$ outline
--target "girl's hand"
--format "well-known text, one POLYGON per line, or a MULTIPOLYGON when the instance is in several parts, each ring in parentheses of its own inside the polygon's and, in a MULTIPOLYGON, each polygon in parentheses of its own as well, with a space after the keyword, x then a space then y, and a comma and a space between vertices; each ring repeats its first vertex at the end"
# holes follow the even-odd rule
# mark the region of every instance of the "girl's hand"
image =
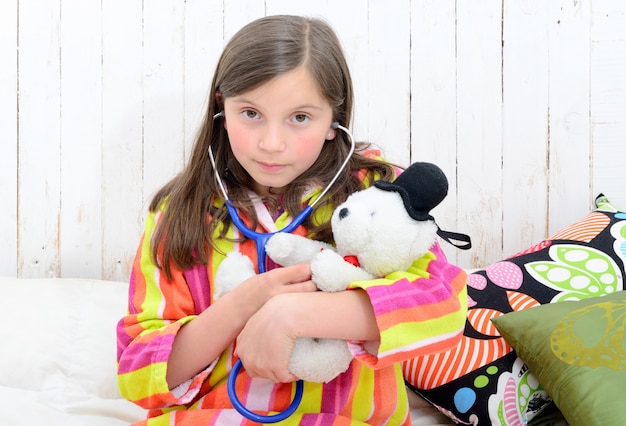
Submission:
POLYGON ((290 293, 313 292, 317 290, 315 285, 311 280, 311 273, 310 264, 306 263, 292 266, 274 269, 264 273, 256 275, 243 282, 231 292, 237 293, 236 298, 246 305, 246 310, 252 314, 262 308, 269 300, 278 295, 290 293))
POLYGON ((297 305, 293 302, 297 295, 285 295, 272 298, 252 316, 237 338, 236 353, 240 358, 248 375, 252 377, 260 377, 268 379, 274 382, 288 383, 299 379, 288 372, 288 364, 297 334, 291 327, 293 316, 297 314, 292 309, 297 305))
POLYGON ((262 377, 277 382, 287 383, 297 379, 287 368, 297 338, 306 336, 311 337, 363 341, 370 349, 371 353, 377 354, 380 335, 373 308, 366 292, 362 290, 350 290, 332 293, 319 291, 280 294, 272 298, 253 314, 242 328, 236 341, 235 352, 240 358, 249 376, 262 377))

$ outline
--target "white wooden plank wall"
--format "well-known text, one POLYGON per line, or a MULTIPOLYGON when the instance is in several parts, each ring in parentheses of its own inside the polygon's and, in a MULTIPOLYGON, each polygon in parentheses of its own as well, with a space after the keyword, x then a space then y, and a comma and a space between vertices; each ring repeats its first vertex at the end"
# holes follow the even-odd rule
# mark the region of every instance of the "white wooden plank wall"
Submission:
POLYGON ((141 233, 146 206, 153 192, 182 168, 201 119, 214 66, 224 44, 243 24, 264 15, 284 13, 322 16, 332 24, 342 40, 352 70, 357 101, 353 129, 357 137, 380 145, 389 159, 404 165, 420 160, 437 162, 450 179, 450 195, 434 212, 442 228, 472 234, 475 247, 467 253, 446 248, 452 260, 467 268, 484 266, 529 246, 588 213, 597 192, 604 191, 614 203, 626 209, 626 2, 619 0, 392 0, 295 2, 291 0, 243 1, 164 0, 145 2, 134 0, 4 0, 0 7, 0 275, 27 277, 83 277, 126 280, 141 233))
POLYGON ((17 239, 18 235, 17 226, 18 221, 17 202, 18 198, 17 179, 18 156, 17 97, 17 27, 17 2, 3 2, 0 6, 0 146, 1 153, 0 158, 0 275, 7 275, 14 276, 18 273, 17 262, 17 239))

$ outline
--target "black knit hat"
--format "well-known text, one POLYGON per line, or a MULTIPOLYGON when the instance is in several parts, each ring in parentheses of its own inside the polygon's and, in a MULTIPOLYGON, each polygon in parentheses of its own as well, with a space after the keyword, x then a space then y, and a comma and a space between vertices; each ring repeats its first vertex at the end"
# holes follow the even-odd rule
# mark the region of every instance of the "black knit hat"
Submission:
MULTIPOLYGON (((406 210, 410 217, 417 221, 435 221, 430 211, 435 207, 447 196, 448 188, 448 181, 442 170, 434 164, 425 162, 418 162, 410 165, 394 182, 378 181, 374 182, 374 186, 382 190, 397 192, 401 196, 406 210)), ((471 248, 471 238, 466 234, 444 231, 438 227, 437 234, 446 241, 458 248, 465 250, 471 248), (456 244, 453 240, 461 242, 456 244)))
POLYGON ((437 166, 431 163, 423 162, 418 162, 410 165, 394 182, 378 181, 374 182, 374 185, 381 190, 398 192, 403 201, 408 214, 414 219, 420 221, 435 220, 429 213, 435 207, 447 196, 448 188, 448 182, 446 177, 442 170, 437 166))

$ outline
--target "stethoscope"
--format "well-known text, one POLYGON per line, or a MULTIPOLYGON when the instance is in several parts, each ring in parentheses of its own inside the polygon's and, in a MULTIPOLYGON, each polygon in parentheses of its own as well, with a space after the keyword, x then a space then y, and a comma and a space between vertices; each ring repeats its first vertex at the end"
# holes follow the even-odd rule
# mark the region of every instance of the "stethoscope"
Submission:
MULTIPOLYGON (((209 158, 215 173, 215 177, 225 202, 226 207, 233 223, 238 230, 247 238, 255 241, 258 261, 258 270, 260 274, 266 271, 266 253, 265 246, 267 242, 273 235, 283 232, 292 233, 312 213, 314 205, 324 197, 346 167, 355 149, 356 144, 353 135, 348 129, 337 122, 333 122, 330 127, 341 130, 350 138, 350 150, 334 177, 322 192, 295 217, 290 223, 280 230, 269 233, 261 233, 248 228, 244 223, 230 199, 217 169, 215 160, 211 148, 208 149, 209 158)), ((240 401, 235 390, 236 378, 242 366, 241 360, 238 359, 230 372, 227 387, 229 397, 235 409, 242 415, 248 419, 260 423, 274 423, 284 420, 293 414, 300 404, 305 386, 302 380, 296 381, 296 388, 294 397, 288 408, 283 412, 273 415, 260 415, 249 410, 240 401)), ((214 119, 224 116, 223 111, 213 115, 214 119)))

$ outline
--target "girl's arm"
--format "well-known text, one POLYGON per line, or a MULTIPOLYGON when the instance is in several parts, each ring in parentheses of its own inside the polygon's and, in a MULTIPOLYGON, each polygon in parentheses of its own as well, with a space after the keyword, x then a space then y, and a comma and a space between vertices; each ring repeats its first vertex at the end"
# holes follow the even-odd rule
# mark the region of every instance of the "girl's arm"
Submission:
POLYGON ((310 268, 308 264, 302 264, 289 267, 276 269, 260 275, 255 275, 221 297, 202 313, 182 327, 175 338, 167 365, 167 380, 170 390, 202 370, 218 357, 229 344, 233 342, 250 317, 258 311, 270 298, 285 292, 312 292, 317 289, 310 279, 310 268))
MULTIPOLYGON (((173 268, 171 280, 153 263, 150 242, 159 218, 158 213, 151 213, 146 220, 145 231, 140 243, 131 273, 129 292, 128 314, 119 321, 117 329, 118 345, 118 385, 122 396, 148 409, 185 404, 192 400, 213 369, 208 368, 233 341, 247 320, 259 307, 273 296, 286 292, 314 291, 315 287, 310 281, 310 270, 308 265, 298 265, 291 268, 278 269, 250 279, 211 305, 208 283, 187 281, 200 279, 188 276, 189 272, 173 268), (172 388, 188 380, 186 385, 171 392, 172 388), (197 306, 209 306, 206 310, 197 306)), ((206 270, 202 269, 199 275, 206 274, 206 270)))
POLYGON ((458 344, 465 324, 467 305, 466 283, 467 275, 461 268, 448 263, 440 247, 436 243, 428 254, 415 262, 408 271, 398 271, 380 279, 355 282, 350 285, 351 290, 336 293, 290 294, 274 298, 250 318, 237 340, 237 353, 241 357, 247 372, 252 375, 282 382, 293 381, 294 377, 287 372, 288 361, 295 339, 300 336, 347 339, 353 343, 350 347, 356 359, 375 369, 422 355, 447 350, 458 344))

